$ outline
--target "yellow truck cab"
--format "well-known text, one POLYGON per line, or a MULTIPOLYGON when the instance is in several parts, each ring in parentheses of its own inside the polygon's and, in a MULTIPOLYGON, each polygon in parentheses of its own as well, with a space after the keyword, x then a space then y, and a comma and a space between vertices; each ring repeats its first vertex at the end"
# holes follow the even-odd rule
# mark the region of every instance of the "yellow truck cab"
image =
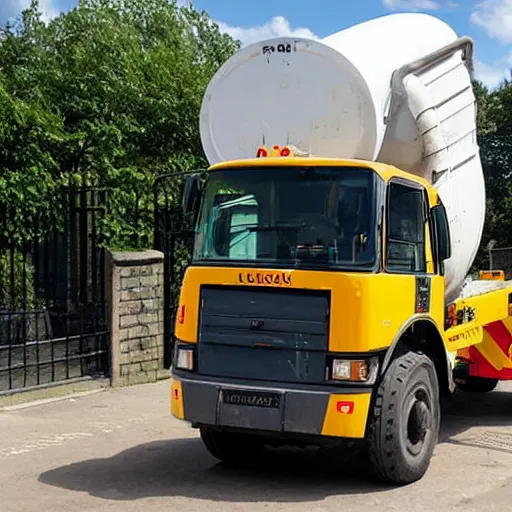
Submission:
POLYGON ((437 441, 440 421, 440 398, 460 388, 470 391, 491 391, 499 380, 512 379, 512 285, 493 272, 483 273, 480 280, 466 281, 480 244, 485 218, 485 186, 476 135, 476 104, 471 81, 473 42, 458 35, 444 22, 427 14, 407 13, 381 17, 349 28, 316 42, 305 38, 276 38, 242 48, 217 70, 204 93, 200 116, 201 143, 210 166, 204 186, 198 175, 188 175, 183 194, 183 209, 196 221, 193 256, 182 283, 176 319, 171 391, 171 414, 199 428, 206 448, 222 461, 245 459, 271 444, 319 445, 343 439, 360 440, 368 449, 370 463, 378 478, 396 485, 416 481, 426 473, 437 441))
POLYGON ((368 439, 374 464, 385 479, 400 482, 412 481, 424 474, 437 441, 440 417, 439 394, 450 390, 451 379, 446 351, 443 262, 449 255, 449 232, 444 209, 435 190, 422 178, 414 177, 391 166, 371 162, 313 158, 273 157, 227 162, 211 167, 205 188, 201 192, 197 175, 188 178, 183 201, 188 212, 200 205, 193 257, 183 280, 175 330, 175 353, 172 374, 172 414, 197 426, 208 449, 221 460, 248 456, 248 452, 271 442, 318 444, 323 437, 368 439))

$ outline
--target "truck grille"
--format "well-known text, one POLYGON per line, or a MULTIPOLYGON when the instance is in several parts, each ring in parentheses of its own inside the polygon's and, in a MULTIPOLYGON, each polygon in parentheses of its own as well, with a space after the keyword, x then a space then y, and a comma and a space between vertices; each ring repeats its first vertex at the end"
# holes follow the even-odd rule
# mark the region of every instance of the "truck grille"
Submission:
POLYGON ((330 297, 328 292, 310 292, 306 290, 271 290, 255 288, 203 287, 201 291, 201 308, 198 351, 198 372, 202 375, 285 382, 322 383, 325 378, 325 356, 328 344, 329 308, 330 297))

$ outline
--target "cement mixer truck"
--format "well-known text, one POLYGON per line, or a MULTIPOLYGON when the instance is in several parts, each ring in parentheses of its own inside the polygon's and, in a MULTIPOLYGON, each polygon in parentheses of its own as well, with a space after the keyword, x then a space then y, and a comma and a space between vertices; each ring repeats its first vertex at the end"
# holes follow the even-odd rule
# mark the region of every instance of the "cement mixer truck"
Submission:
POLYGON ((206 448, 221 462, 248 461, 268 445, 316 445, 346 439, 362 441, 376 476, 396 486, 418 481, 427 470, 438 439, 441 398, 459 387, 475 391, 490 391, 501 378, 511 378, 512 287, 498 271, 471 282, 466 280, 479 246, 485 217, 485 195, 483 174, 476 137, 476 108, 471 79, 473 43, 433 16, 412 13, 385 16, 348 28, 321 40, 281 37, 253 44, 239 50, 216 72, 205 92, 200 115, 201 142, 210 165, 205 181, 196 172, 186 176, 182 207, 195 221, 194 250, 182 283, 175 325, 170 402, 172 415, 198 428, 206 448))

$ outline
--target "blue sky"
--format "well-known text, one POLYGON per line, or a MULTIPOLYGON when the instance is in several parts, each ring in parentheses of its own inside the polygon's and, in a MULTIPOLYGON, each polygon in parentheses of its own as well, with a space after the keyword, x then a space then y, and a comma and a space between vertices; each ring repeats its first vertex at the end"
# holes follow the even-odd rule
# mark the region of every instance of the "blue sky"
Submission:
MULTIPOLYGON (((510 78, 510 69, 512 65, 512 0, 302 0, 193 0, 194 5, 201 10, 206 10, 221 28, 246 44, 272 36, 298 35, 324 37, 353 24, 392 12, 417 11, 429 12, 445 20, 461 35, 469 35, 474 39, 476 46, 476 76, 490 87, 498 85, 504 77, 510 78)), ((76 5, 79 0, 40 0, 41 10, 48 19, 76 5)), ((31 0, 0 0, 0 23, 13 16, 17 15, 29 4, 31 0)))

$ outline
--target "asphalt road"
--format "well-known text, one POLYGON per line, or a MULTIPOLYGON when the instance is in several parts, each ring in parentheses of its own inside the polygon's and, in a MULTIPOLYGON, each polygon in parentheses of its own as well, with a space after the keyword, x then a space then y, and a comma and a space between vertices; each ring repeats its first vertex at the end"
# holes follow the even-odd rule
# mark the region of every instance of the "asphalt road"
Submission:
POLYGON ((318 453, 314 450, 270 450, 257 468, 229 469, 216 462, 204 449, 196 431, 169 416, 168 380, 157 384, 109 390, 96 394, 28 408, 0 412, 0 512, 51 512, 100 511, 104 512, 161 511, 225 512, 232 511, 346 511, 355 512, 372 510, 393 511, 512 511, 512 385, 504 385, 488 395, 459 394, 445 411, 441 439, 428 473, 421 482, 402 488, 384 487, 369 479, 356 453, 338 452, 318 453))

